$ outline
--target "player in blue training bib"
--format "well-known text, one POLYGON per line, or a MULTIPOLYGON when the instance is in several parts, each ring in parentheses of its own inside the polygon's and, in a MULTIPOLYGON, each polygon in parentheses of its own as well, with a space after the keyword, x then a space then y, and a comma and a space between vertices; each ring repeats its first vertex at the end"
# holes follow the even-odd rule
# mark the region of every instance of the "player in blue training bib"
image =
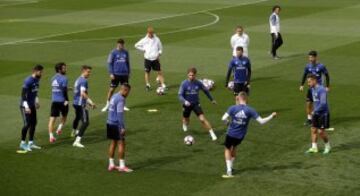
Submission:
POLYGON ((21 99, 20 104, 20 109, 24 124, 21 133, 21 139, 20 148, 26 152, 28 151, 32 151, 32 149, 40 149, 42 148, 34 144, 34 140, 35 130, 37 123, 37 109, 40 107, 37 95, 38 95, 39 83, 40 79, 42 75, 43 67, 42 65, 36 65, 32 71, 32 75, 27 77, 24 82, 22 89, 21 99), (26 136, 29 131, 29 139, 27 144, 26 142, 26 136))
POLYGON ((109 156, 109 163, 108 170, 111 171, 116 170, 122 172, 132 172, 133 170, 129 168, 125 165, 125 135, 124 112, 124 108, 126 97, 129 95, 131 87, 129 84, 126 83, 121 85, 119 93, 114 94, 111 98, 109 107, 108 111, 107 126, 107 139, 111 140, 108 152, 109 156), (116 147, 118 147, 119 162, 119 166, 116 166, 114 162, 114 158, 116 147))
POLYGON ((64 62, 60 62, 55 65, 55 69, 56 73, 52 78, 51 80, 52 92, 52 99, 51 110, 48 127, 49 135, 49 139, 50 143, 55 143, 56 139, 53 134, 54 125, 57 117, 61 116, 61 121, 57 128, 56 133, 58 135, 62 134, 62 129, 66 121, 69 108, 68 87, 68 80, 66 76, 67 66, 64 62))
POLYGON ((91 73, 92 67, 87 65, 83 65, 81 69, 81 75, 76 81, 74 87, 74 95, 73 106, 75 110, 75 118, 73 122, 73 129, 72 136, 76 136, 76 138, 73 144, 74 147, 83 148, 85 146, 81 144, 81 140, 85 132, 85 131, 89 124, 89 113, 86 106, 88 104, 94 110, 96 106, 90 98, 88 94, 88 83, 87 79, 90 77, 91 73), (81 125, 79 131, 78 128, 79 122, 81 122, 81 125))
MULTIPOLYGON (((310 51, 308 55, 309 61, 309 62, 304 69, 303 77, 301 82, 300 91, 303 91, 306 78, 310 75, 315 75, 317 79, 318 84, 322 85, 323 83, 323 76, 325 76, 326 80, 326 90, 329 91, 330 81, 330 77, 327 68, 322 63, 318 63, 317 60, 317 52, 315 51, 310 51)), ((307 92, 306 100, 307 102, 306 110, 307 112, 307 119, 303 125, 310 126, 312 122, 313 102, 313 98, 311 89, 309 88, 307 92)))
POLYGON ((251 72, 251 65, 249 57, 243 56, 243 48, 241 47, 237 47, 236 50, 236 56, 230 61, 226 78, 226 82, 225 87, 228 87, 229 80, 232 72, 234 73, 234 81, 233 79, 234 85, 233 89, 234 95, 236 95, 242 91, 249 93, 250 84, 251 72))
POLYGON ((208 89, 206 89, 202 82, 196 79, 197 72, 196 68, 189 68, 187 74, 188 72, 188 79, 183 81, 179 89, 178 95, 179 99, 183 105, 183 130, 185 133, 188 129, 188 126, 190 121, 190 117, 192 110, 197 115, 203 127, 207 129, 211 138, 213 141, 217 140, 217 137, 213 130, 211 125, 205 117, 202 109, 200 105, 199 94, 200 91, 203 91, 212 103, 216 105, 216 102, 211 95, 208 89))
MULTIPOLYGON (((107 96, 107 102, 104 108, 102 108, 102 112, 106 112, 108 110, 110 103, 109 103, 112 96, 116 88, 120 85, 127 83, 129 83, 130 69, 130 60, 129 53, 125 48, 125 41, 122 39, 118 39, 116 48, 111 51, 108 57, 107 64, 108 62, 108 70, 110 77, 110 87, 107 96)), ((124 108, 127 112, 130 109, 124 106, 124 108)))
POLYGON ((236 147, 242 142, 246 135, 250 119, 256 119, 260 124, 264 124, 269 121, 277 115, 275 112, 265 118, 260 117, 258 113, 254 109, 247 105, 247 94, 244 92, 240 92, 238 96, 236 96, 236 101, 237 105, 231 106, 225 114, 223 115, 222 120, 228 123, 228 128, 226 137, 224 145, 225 145, 226 174, 222 178, 232 178, 233 176, 232 172, 233 168, 234 161, 236 156, 236 147))
POLYGON ((323 154, 329 154, 331 149, 328 136, 325 131, 325 129, 329 128, 330 124, 330 113, 327 98, 327 92, 326 88, 319 84, 317 75, 310 75, 307 80, 307 82, 310 88, 314 104, 314 108, 312 117, 311 136, 311 140, 312 144, 311 148, 306 151, 306 153, 317 153, 318 151, 317 142, 318 134, 323 140, 325 144, 325 148, 323 154))

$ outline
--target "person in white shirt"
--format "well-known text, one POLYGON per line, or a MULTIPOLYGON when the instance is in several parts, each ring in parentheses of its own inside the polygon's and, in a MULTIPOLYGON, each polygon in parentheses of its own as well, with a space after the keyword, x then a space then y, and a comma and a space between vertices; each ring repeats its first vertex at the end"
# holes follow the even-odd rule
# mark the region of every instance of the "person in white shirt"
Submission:
POLYGON ((248 48, 250 40, 248 35, 244 32, 244 28, 241 26, 237 26, 235 30, 235 34, 231 37, 230 43, 233 51, 233 57, 237 56, 236 55, 236 48, 238 47, 242 47, 243 49, 243 56, 249 57, 248 56, 248 48))
POLYGON ((277 54, 277 49, 283 44, 283 40, 281 35, 280 32, 280 19, 279 14, 281 10, 280 6, 277 5, 273 7, 272 11, 273 11, 269 18, 270 29, 272 45, 271 52, 272 57, 275 59, 279 59, 279 57, 277 54))
POLYGON ((145 74, 146 90, 150 90, 151 89, 150 80, 150 74, 151 70, 153 70, 157 72, 157 79, 163 88, 167 88, 164 82, 164 78, 161 69, 160 60, 160 56, 162 53, 163 47, 162 49, 162 44, 159 38, 155 35, 153 27, 152 28, 151 26, 147 28, 147 35, 135 44, 135 48, 143 52, 144 52, 144 56, 145 60, 144 64, 145 68, 145 74))

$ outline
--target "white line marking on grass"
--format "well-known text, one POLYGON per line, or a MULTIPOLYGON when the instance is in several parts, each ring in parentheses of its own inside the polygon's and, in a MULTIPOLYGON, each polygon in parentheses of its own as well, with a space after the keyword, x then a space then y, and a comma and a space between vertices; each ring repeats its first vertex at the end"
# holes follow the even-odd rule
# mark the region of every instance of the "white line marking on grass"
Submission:
POLYGON ((235 7, 242 6, 259 3, 264 2, 269 0, 257 0, 257 1, 241 3, 239 4, 226 6, 218 8, 208 9, 193 12, 185 13, 178 14, 160 17, 156 18, 140 20, 131 22, 117 24, 104 26, 100 27, 91 28, 83 30, 76 31, 64 33, 60 33, 47 35, 45 36, 26 39, 2 43, 1 42, 0 46, 9 45, 11 45, 38 40, 56 37, 61 36, 69 35, 86 32, 99 30, 109 28, 127 25, 142 23, 147 22, 160 20, 178 17, 196 14, 202 13, 219 10, 235 7))
MULTIPOLYGON (((213 25, 219 22, 220 21, 220 17, 217 15, 213 13, 209 12, 205 12, 204 14, 212 16, 215 19, 209 23, 206 23, 206 24, 189 27, 177 30, 170 31, 161 33, 162 32, 156 34, 158 35, 163 35, 172 34, 176 33, 189 31, 204 28, 213 25)), ((95 38, 89 39, 85 39, 63 40, 59 40, 39 41, 27 41, 23 43, 25 44, 40 44, 55 43, 59 43, 78 42, 82 42, 97 41, 101 41, 112 40, 118 38, 118 36, 116 37, 109 37, 101 38, 93 39, 95 38)), ((144 36, 144 34, 135 34, 137 35, 120 36, 123 38, 127 38, 140 37, 144 36)))
POLYGON ((13 6, 21 5, 30 4, 37 3, 40 1, 18 1, 20 2, 12 3, 2 4, 1 3, 0 8, 2 7, 6 7, 13 6))

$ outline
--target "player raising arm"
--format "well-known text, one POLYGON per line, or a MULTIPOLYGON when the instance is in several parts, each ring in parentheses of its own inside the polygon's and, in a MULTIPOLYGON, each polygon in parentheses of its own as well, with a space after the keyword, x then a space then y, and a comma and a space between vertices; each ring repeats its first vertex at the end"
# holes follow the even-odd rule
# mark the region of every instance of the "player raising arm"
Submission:
POLYGON ((275 112, 265 118, 260 117, 258 113, 252 108, 247 105, 247 94, 244 92, 240 92, 236 97, 236 105, 230 107, 227 112, 223 115, 222 120, 229 124, 227 133, 224 145, 225 145, 225 151, 226 173, 222 178, 232 178, 233 176, 232 172, 233 168, 234 161, 236 157, 236 147, 242 142, 246 135, 249 122, 251 118, 255 119, 261 124, 265 124, 277 115, 275 112))
POLYGON ((179 89, 179 94, 178 92, 179 99, 183 105, 183 131, 187 132, 190 119, 190 115, 193 110, 197 115, 203 127, 207 129, 213 141, 217 140, 217 136, 215 134, 211 125, 205 117, 199 101, 199 91, 202 90, 213 104, 216 104, 216 102, 213 98, 208 90, 204 87, 203 83, 196 79, 197 72, 196 68, 189 68, 187 74, 188 72, 188 79, 183 81, 179 89))

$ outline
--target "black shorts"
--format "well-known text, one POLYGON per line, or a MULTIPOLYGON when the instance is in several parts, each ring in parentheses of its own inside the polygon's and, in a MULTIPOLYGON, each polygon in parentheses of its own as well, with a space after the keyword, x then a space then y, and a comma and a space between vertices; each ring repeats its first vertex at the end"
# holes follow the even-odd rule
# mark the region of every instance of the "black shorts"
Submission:
POLYGON ((69 110, 69 106, 67 104, 65 107, 64 102, 52 102, 51 109, 51 111, 50 116, 53 117, 59 117, 60 115, 60 113, 62 117, 67 116, 69 110))
POLYGON ((326 129, 330 127, 330 115, 329 113, 325 113, 323 114, 314 114, 312 117, 312 127, 319 129, 326 129))
POLYGON ((235 147, 242 143, 243 138, 240 139, 232 137, 228 135, 227 134, 225 140, 224 144, 227 149, 230 149, 231 147, 235 147))
POLYGON ((126 137, 122 136, 120 131, 122 131, 117 127, 119 126, 107 124, 107 138, 113 140, 124 140, 125 138, 126 137))
POLYGON ((144 64, 145 68, 145 72, 150 72, 152 70, 157 71, 161 71, 161 66, 159 60, 153 60, 153 61, 145 59, 144 64))
POLYGON ((114 88, 118 87, 119 83, 121 85, 125 83, 128 83, 129 77, 128 75, 114 75, 114 79, 110 81, 110 87, 114 88))
POLYGON ((202 113, 203 115, 203 111, 200 105, 201 104, 190 104, 192 105, 188 106, 183 105, 183 117, 185 118, 189 118, 192 111, 194 111, 197 116, 201 115, 202 113))
POLYGON ((312 103, 313 102, 313 98, 311 89, 309 88, 307 92, 306 99, 307 102, 311 102, 312 103))
POLYGON ((242 91, 247 93, 247 94, 249 93, 249 89, 245 83, 234 83, 234 90, 233 88, 234 95, 238 95, 241 91, 242 93, 242 91))

